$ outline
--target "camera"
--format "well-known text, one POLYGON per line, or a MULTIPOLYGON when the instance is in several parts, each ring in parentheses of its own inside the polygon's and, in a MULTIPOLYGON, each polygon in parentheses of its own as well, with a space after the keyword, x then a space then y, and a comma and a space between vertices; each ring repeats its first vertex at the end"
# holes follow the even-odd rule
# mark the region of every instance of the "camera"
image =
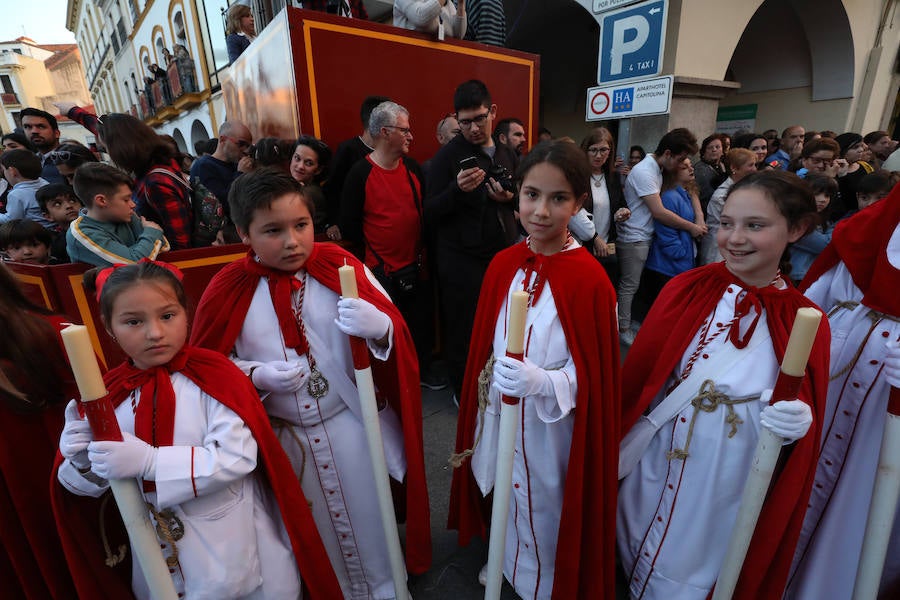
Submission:
POLYGON ((511 173, 506 167, 498 164, 493 164, 487 173, 488 177, 493 178, 502 188, 505 191, 515 194, 516 190, 515 182, 511 173))

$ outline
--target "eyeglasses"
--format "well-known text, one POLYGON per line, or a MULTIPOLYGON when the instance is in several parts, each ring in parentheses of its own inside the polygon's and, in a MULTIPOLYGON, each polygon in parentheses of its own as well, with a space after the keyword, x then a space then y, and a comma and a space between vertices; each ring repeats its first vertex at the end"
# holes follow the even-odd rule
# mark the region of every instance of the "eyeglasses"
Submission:
POLYGON ((237 146, 241 149, 247 149, 251 147, 251 142, 229 136, 220 136, 221 138, 228 139, 236 143, 237 146))
POLYGON ((589 147, 587 150, 588 154, 593 155, 598 155, 607 154, 611 151, 609 147, 589 147))
POLYGON ((386 125, 383 127, 388 128, 390 128, 398 130, 403 136, 407 136, 411 135, 411 129, 407 127, 401 127, 394 125, 386 125))
POLYGON ((72 156, 70 152, 66 151, 52 151, 46 155, 45 162, 49 162, 54 165, 58 165, 65 162, 69 161, 72 156))
POLYGON ((479 127, 483 127, 485 125, 486 121, 490 115, 490 110, 474 117, 470 119, 458 119, 458 123, 462 129, 469 129, 473 124, 477 124, 479 127))

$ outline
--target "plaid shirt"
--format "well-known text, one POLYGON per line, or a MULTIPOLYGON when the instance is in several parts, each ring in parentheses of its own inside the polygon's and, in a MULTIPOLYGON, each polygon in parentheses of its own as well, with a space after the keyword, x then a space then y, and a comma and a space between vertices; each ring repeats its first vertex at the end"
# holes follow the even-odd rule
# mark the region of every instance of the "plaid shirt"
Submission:
MULTIPOLYGON (((362 0, 337 0, 340 2, 349 5, 352 17, 366 20, 370 19, 368 15, 362 0)), ((323 12, 328 12, 327 9, 328 0, 303 0, 302 4, 304 9, 315 10, 323 12)))
POLYGON ((152 165, 147 174, 137 180, 132 194, 137 214, 160 225, 173 250, 190 248, 193 223, 190 193, 186 184, 172 175, 180 176, 181 172, 177 163, 173 160, 168 164, 152 165), (173 173, 157 172, 149 172, 155 169, 164 169, 173 173))
POLYGON ((97 127, 98 117, 81 107, 76 106, 71 109, 66 116, 87 129, 96 136, 97 134, 97 127))

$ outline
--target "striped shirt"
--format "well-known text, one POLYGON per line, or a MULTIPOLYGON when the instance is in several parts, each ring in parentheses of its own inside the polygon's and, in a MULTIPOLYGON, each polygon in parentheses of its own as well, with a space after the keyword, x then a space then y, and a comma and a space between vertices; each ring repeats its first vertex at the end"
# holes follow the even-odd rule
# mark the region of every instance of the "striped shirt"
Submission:
POLYGON ((466 38, 477 42, 499 46, 506 46, 506 20, 502 0, 471 0, 471 3, 467 5, 468 27, 466 38))

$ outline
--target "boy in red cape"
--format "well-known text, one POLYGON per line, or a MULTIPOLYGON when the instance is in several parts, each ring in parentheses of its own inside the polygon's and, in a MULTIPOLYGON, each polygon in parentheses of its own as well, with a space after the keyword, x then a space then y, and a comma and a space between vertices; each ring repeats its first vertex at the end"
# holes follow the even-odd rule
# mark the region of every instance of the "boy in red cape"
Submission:
POLYGON ((751 541, 734 595, 735 599, 781 598, 803 517, 815 467, 828 373, 828 328, 825 322, 820 325, 797 400, 768 403, 766 390, 773 387, 798 308, 813 306, 780 275, 779 260, 788 244, 803 236, 815 212, 814 198, 801 180, 791 173, 769 172, 751 175, 733 187, 724 207, 717 243, 726 261, 691 270, 673 279, 659 295, 627 356, 623 369, 623 416, 621 433, 619 510, 616 534, 631 596, 649 598, 706 598, 714 586, 735 520, 760 427, 768 427, 787 441, 751 541), (783 409, 795 414, 789 434, 767 419, 768 411, 775 411, 774 421, 783 409), (650 424, 651 435, 634 451, 633 433, 650 424), (680 393, 682 397, 670 411, 652 412, 680 393))
POLYGON ((567 233, 568 221, 589 195, 590 171, 585 155, 573 144, 558 142, 535 147, 521 166, 522 188, 518 199, 522 223, 531 234, 527 240, 499 253, 488 267, 478 304, 460 406, 448 526, 459 531, 459 544, 468 544, 474 535, 485 537, 491 510, 487 497, 494 485, 501 394, 520 398, 520 426, 517 432, 510 506, 503 565, 504 574, 520 596, 530 598, 609 598, 614 595, 615 563, 614 552, 619 380, 619 349, 616 328, 615 293, 601 265, 567 233), (532 298, 526 321, 525 352, 522 361, 504 356, 510 293, 524 288, 532 298), (528 389, 509 389, 529 380, 528 389))
POLYGON ((415 351, 409 331, 393 304, 358 260, 335 245, 313 243, 312 202, 288 175, 267 168, 240 178, 230 192, 231 215, 244 242, 253 248, 246 257, 224 268, 214 277, 197 307, 192 342, 230 355, 258 389, 278 437, 292 461, 345 596, 382 599, 394 597, 386 543, 375 498, 375 484, 369 461, 354 376, 348 334, 364 338, 375 359, 373 369, 378 394, 387 401, 380 414, 388 471, 395 482, 404 482, 404 495, 394 502, 399 516, 406 512, 406 561, 409 572, 427 571, 431 558, 429 508, 425 482, 419 381, 415 351), (341 299, 338 268, 346 264, 355 266, 360 299, 341 299))
MULTIPOLYGON (((829 382, 826 418, 814 485, 795 556, 793 570, 785 598, 800 599, 852 597, 879 461, 891 387, 900 384, 897 373, 900 368, 900 294, 900 190, 896 189, 889 195, 837 224, 831 241, 810 269, 800 288, 826 312, 833 333, 831 351, 833 377, 829 382)), ((900 520, 895 517, 881 581, 880 598, 898 597, 900 590, 900 520)))

